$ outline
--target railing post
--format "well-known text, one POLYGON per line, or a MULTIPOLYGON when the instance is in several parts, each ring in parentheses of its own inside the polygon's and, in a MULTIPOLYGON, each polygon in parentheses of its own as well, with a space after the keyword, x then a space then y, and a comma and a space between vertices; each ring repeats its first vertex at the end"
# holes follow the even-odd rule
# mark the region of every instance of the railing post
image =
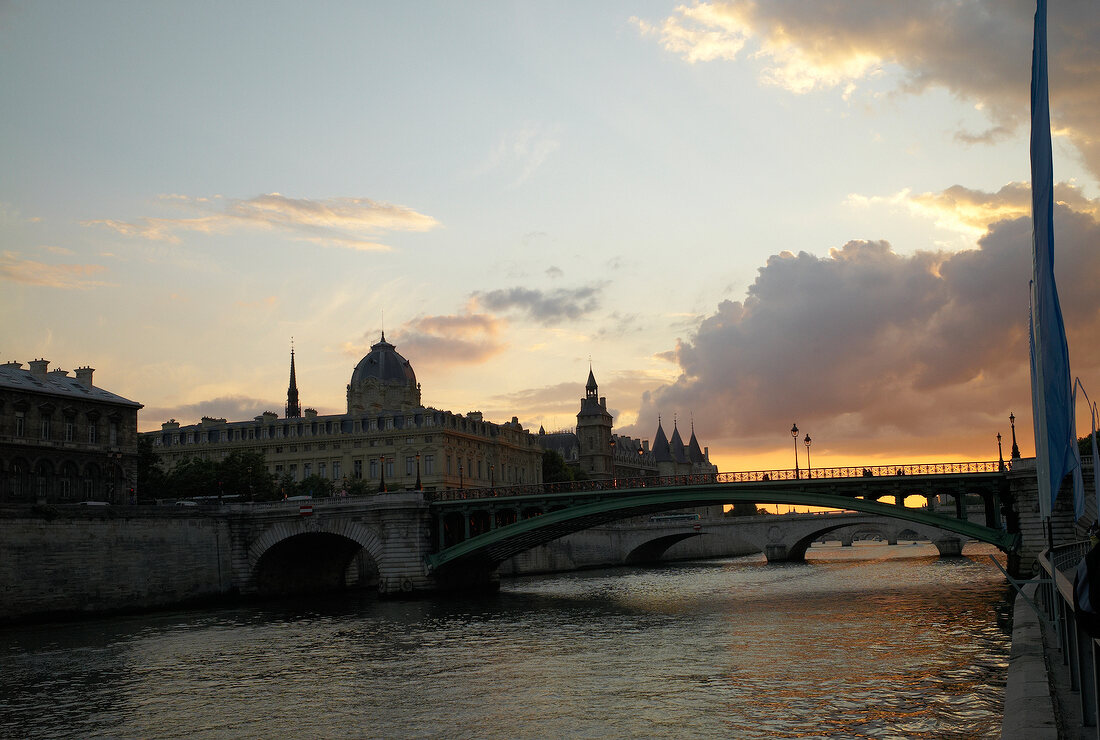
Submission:
POLYGON ((1077 648, 1075 656, 1078 669, 1082 724, 1086 726, 1094 726, 1096 722, 1096 688, 1095 663, 1093 641, 1085 631, 1075 625, 1074 631, 1077 636, 1077 648))

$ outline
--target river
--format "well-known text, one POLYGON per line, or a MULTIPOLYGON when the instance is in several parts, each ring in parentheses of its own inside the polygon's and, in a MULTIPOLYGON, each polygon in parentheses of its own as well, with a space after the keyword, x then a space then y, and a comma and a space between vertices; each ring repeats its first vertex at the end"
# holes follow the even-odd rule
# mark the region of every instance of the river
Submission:
POLYGON ((988 558, 993 549, 971 543, 962 558, 939 560, 931 545, 814 546, 805 564, 767 565, 761 556, 506 579, 499 594, 487 597, 384 602, 366 594, 0 629, 0 733, 9 738, 360 738, 528 738, 682 737, 999 738, 1010 640, 1004 578, 988 558))

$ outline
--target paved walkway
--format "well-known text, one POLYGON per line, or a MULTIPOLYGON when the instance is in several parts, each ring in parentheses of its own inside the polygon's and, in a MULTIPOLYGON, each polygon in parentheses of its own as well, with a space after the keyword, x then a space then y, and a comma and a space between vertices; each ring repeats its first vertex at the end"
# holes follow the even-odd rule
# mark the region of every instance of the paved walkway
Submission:
MULTIPOLYGON (((1035 612, 1026 600, 1017 596, 1014 604, 1012 644, 1005 698, 1005 709, 1002 730, 1002 740, 1073 740, 1097 737, 1096 728, 1082 728, 1079 695, 1069 689, 1069 668, 1062 664, 1061 652, 1053 631, 1044 627, 1035 612)), ((1024 593, 1034 600, 1036 585, 1025 586, 1024 593)))

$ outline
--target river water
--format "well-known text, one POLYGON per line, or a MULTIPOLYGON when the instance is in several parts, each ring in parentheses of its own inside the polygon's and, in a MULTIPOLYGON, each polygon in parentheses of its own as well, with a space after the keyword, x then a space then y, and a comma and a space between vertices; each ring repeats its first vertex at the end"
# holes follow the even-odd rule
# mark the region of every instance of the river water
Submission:
POLYGON ((301 738, 326 737, 431 738, 686 737, 999 738, 1010 637, 1006 630, 1005 582, 982 546, 969 545, 963 558, 939 560, 931 545, 858 545, 811 548, 807 564, 767 565, 760 556, 642 568, 624 568, 505 580, 500 593, 486 598, 382 601, 367 595, 0 629, 0 734, 12 738, 301 738))

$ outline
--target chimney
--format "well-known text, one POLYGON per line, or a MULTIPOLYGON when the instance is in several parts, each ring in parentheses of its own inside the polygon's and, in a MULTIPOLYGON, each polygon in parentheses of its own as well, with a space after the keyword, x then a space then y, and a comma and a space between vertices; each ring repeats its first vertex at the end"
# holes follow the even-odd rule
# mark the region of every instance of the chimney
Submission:
POLYGON ((36 359, 29 362, 29 368, 32 375, 39 378, 45 379, 49 362, 43 359, 36 359))
POLYGON ((606 409, 606 397, 600 397, 599 399, 599 403, 600 407, 606 409))
POLYGON ((77 380, 82 384, 89 388, 93 387, 92 377, 95 369, 88 366, 82 367, 76 368, 75 373, 77 380))
POLYGON ((15 369, 22 369, 22 363, 14 361, 10 361, 3 363, 0 367, 11 367, 15 369))

